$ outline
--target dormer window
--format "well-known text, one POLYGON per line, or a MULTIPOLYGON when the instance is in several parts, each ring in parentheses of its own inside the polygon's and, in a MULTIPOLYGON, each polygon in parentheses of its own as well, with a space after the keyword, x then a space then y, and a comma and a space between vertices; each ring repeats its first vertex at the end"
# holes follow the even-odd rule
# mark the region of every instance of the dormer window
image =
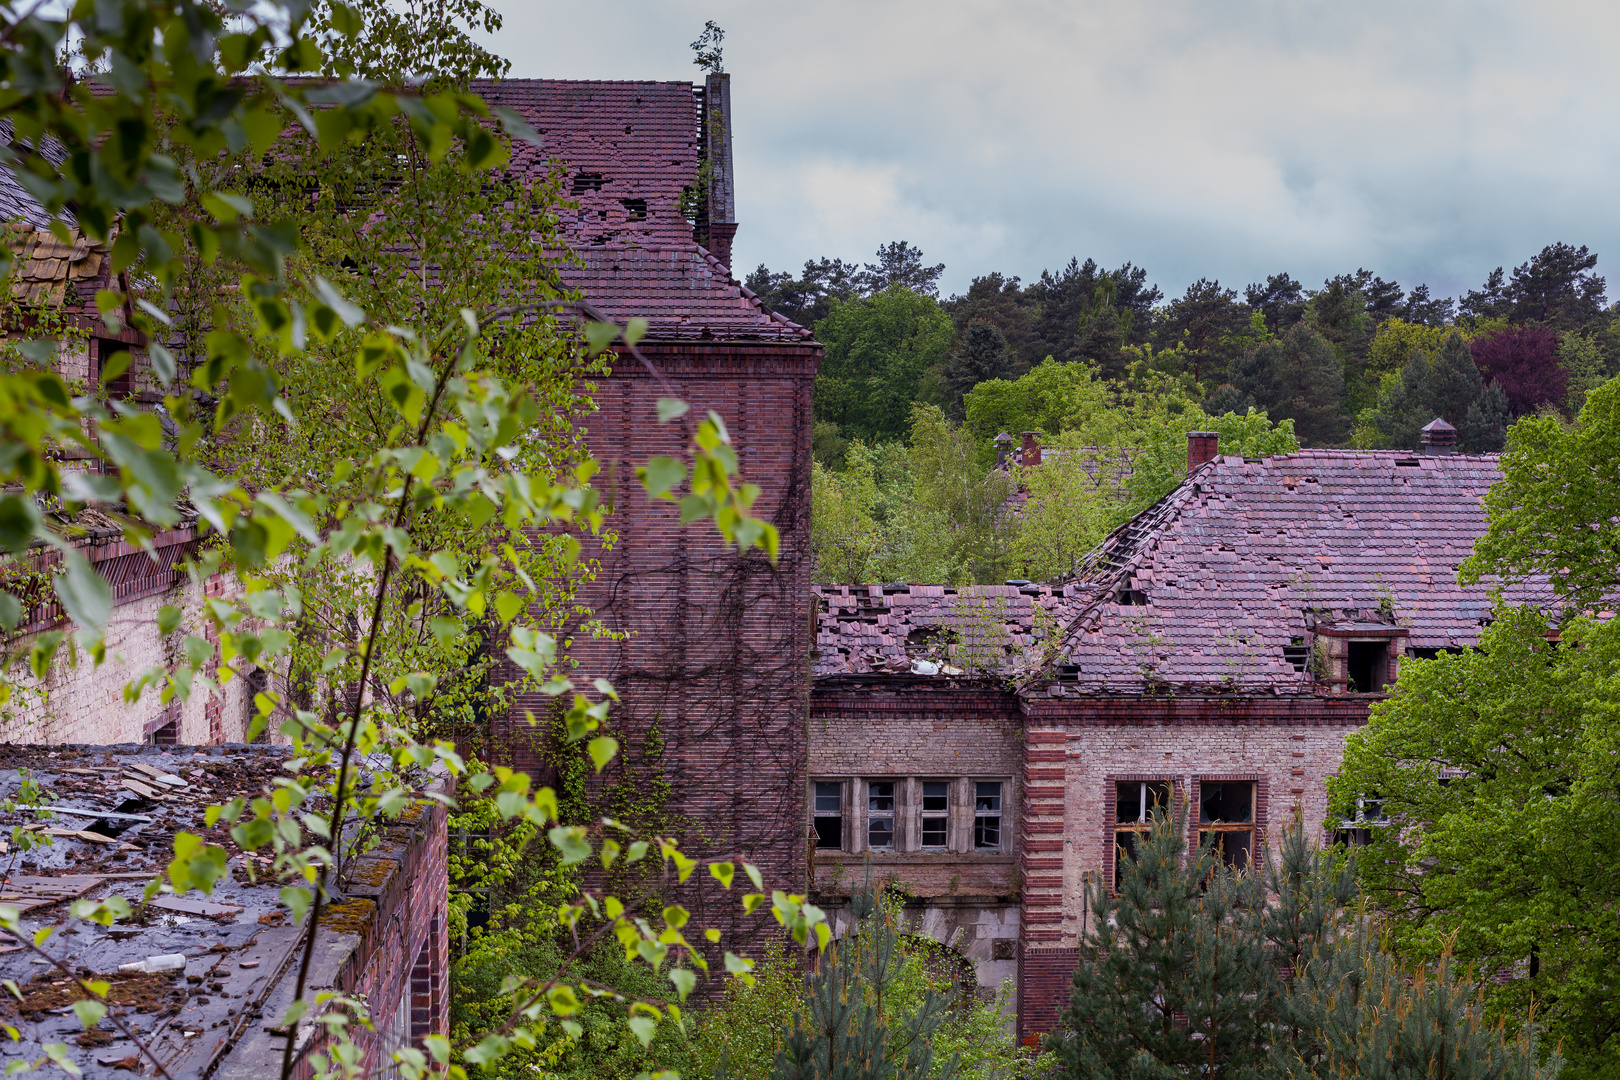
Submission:
POLYGON ((1390 680, 1389 663, 1389 644, 1387 640, 1366 641, 1350 640, 1347 646, 1347 692, 1352 693, 1382 693, 1390 680))

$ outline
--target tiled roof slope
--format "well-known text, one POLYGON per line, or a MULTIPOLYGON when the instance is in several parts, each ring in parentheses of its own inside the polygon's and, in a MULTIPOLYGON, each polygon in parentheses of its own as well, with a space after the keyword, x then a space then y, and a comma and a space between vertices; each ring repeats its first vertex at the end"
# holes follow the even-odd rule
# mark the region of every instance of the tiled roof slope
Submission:
POLYGON ((615 318, 647 317, 652 338, 806 342, 810 332, 768 311, 693 239, 692 227, 679 208, 683 190, 698 181, 701 91, 689 83, 540 80, 477 80, 471 87, 492 105, 514 108, 542 135, 543 147, 515 146, 512 168, 534 179, 542 178, 557 160, 566 166, 565 196, 579 204, 562 223, 569 244, 585 265, 564 268, 565 281, 615 318))
MULTIPOLYGON (((105 280, 106 245, 92 241, 74 230, 70 233, 74 243, 64 244, 51 232, 13 226, 5 237, 16 262, 11 278, 11 290, 14 298, 27 303, 55 308, 67 301, 71 308, 83 307, 85 300, 93 298, 95 286, 105 280)), ((95 310, 92 302, 87 309, 95 310)))
MULTIPOLYGON (((1203 465, 1171 495, 1108 537, 1077 581, 989 591, 1007 595, 1005 675, 1041 669, 1047 676, 1027 690, 1052 694, 1130 693, 1163 688, 1313 693, 1312 680, 1283 649, 1302 643, 1317 626, 1383 622, 1406 630, 1408 647, 1427 650, 1474 644, 1490 607, 1488 586, 1459 587, 1455 572, 1487 525, 1480 500, 1499 475, 1494 456, 1413 457, 1410 453, 1315 450, 1257 460, 1224 456, 1203 465), (1036 625, 1035 603, 1064 623, 1062 646, 1052 647, 1036 625)), ((933 635, 912 628, 946 624, 940 613, 959 601, 938 587, 821 587, 822 611, 816 676, 911 671, 909 660, 933 635), (936 597, 931 607, 917 603, 919 595, 936 597)), ((1508 590, 1510 601, 1549 600, 1551 591, 1531 585, 1508 590)))

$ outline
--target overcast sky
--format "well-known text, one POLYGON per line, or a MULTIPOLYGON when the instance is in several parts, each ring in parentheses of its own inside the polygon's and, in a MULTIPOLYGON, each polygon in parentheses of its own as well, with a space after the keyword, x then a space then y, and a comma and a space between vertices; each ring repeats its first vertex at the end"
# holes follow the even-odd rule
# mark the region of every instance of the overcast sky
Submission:
POLYGON ((1202 275, 1236 288, 1284 269, 1314 288, 1327 276, 1359 267, 1448 296, 1478 285, 1492 267, 1517 265, 1554 240, 1587 245, 1604 257, 1599 272, 1620 266, 1620 146, 1614 112, 1620 97, 1620 6, 1593 3, 1345 2, 1014 0, 998 3, 961 0, 588 0, 490 0, 508 19, 496 44, 520 77, 695 79, 689 45, 710 17, 725 27, 724 66, 731 73, 739 229, 735 250, 738 276, 760 263, 794 271, 809 257, 869 258, 881 242, 904 238, 947 267, 941 284, 948 295, 993 269, 1029 280, 1077 255, 1112 267, 1131 259, 1171 297, 1202 275))

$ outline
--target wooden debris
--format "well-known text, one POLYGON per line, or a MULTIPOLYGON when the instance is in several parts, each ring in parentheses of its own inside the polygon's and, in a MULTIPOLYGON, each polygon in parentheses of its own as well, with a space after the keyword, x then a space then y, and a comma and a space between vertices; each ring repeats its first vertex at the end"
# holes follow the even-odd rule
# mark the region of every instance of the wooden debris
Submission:
POLYGON ((238 914, 243 911, 243 907, 186 897, 170 896, 161 896, 150 901, 150 907, 187 914, 197 915, 210 918, 238 914))
POLYGON ((16 875, 8 879, 3 886, 7 895, 17 897, 3 902, 24 911, 77 898, 103 882, 103 876, 73 875, 58 877, 43 877, 16 875))
POLYGON ((168 797, 139 781, 127 775, 119 779, 120 784, 139 795, 150 800, 159 801, 164 800, 168 797))
POLYGON ((184 787, 189 786, 185 780, 178 776, 167 773, 138 762, 130 762, 125 765, 127 769, 136 771, 155 781, 170 786, 184 787))

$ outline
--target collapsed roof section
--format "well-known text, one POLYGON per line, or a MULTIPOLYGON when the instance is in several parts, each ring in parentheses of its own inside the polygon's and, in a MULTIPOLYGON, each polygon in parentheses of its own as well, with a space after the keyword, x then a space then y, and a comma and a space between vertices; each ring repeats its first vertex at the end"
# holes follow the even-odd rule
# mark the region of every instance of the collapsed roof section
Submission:
MULTIPOLYGON (((1419 654, 1475 644, 1491 610, 1490 586, 1460 587, 1456 571, 1487 527, 1482 499, 1499 476, 1495 456, 1421 456, 1391 451, 1310 450, 1263 459, 1219 456, 1200 466, 1175 491, 1109 536, 1073 580, 1043 585, 951 589, 935 586, 821 586, 816 677, 889 675, 933 679, 992 673, 987 657, 1001 655, 993 674, 1024 678, 1024 692, 1051 696, 1180 692, 1315 694, 1326 690, 1312 670, 1311 643, 1325 637, 1387 639, 1419 654), (952 658, 963 650, 979 662, 972 666, 952 658), (1062 624, 1055 638, 1048 621, 1062 624)), ((1550 602, 1552 590, 1532 584, 1507 589, 1509 602, 1550 602)))
MULTIPOLYGON (((564 212, 563 236, 584 265, 563 265, 563 280, 616 319, 647 318, 651 339, 807 342, 810 332, 767 310, 729 272, 729 233, 723 261, 693 239, 698 186, 712 186, 714 167, 704 167, 705 88, 682 82, 475 80, 471 88, 493 106, 513 108, 542 135, 543 147, 514 145, 510 171, 534 181, 546 178, 556 163, 565 168, 563 195, 578 207, 564 212)), ((729 118, 714 118, 729 132, 729 118)))

